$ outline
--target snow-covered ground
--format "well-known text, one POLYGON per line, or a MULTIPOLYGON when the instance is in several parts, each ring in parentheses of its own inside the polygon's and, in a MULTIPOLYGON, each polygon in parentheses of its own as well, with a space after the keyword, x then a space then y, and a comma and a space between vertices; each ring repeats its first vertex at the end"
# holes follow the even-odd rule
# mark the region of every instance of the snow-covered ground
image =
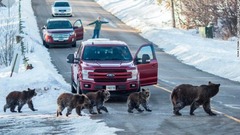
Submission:
MULTIPOLYGON (((29 62, 35 67, 31 70, 25 70, 24 64, 20 64, 19 74, 14 73, 12 77, 8 77, 10 76, 11 67, 3 68, 0 69, 0 108, 3 108, 7 94, 14 90, 23 90, 29 88, 36 88, 38 95, 33 98, 34 105, 39 111, 33 112, 25 105, 22 110, 23 114, 11 114, 8 109, 6 114, 0 110, 0 125, 5 125, 24 124, 31 127, 20 130, 24 127, 15 126, 17 128, 11 131, 5 131, 9 134, 23 133, 23 132, 31 134, 31 133, 42 134, 53 129, 54 124, 48 128, 46 127, 40 130, 33 126, 36 123, 43 123, 47 121, 58 121, 59 123, 65 123, 62 127, 68 130, 74 131, 79 134, 113 134, 122 129, 107 127, 105 123, 97 120, 91 120, 87 113, 82 117, 78 117, 75 112, 68 118, 64 116, 60 118, 56 118, 56 108, 57 110, 56 100, 59 94, 70 91, 70 86, 64 80, 62 76, 57 73, 56 68, 52 65, 48 51, 42 44, 41 38, 37 27, 36 20, 31 7, 31 0, 22 0, 22 14, 25 28, 24 29, 24 42, 28 47, 30 51, 27 55, 29 62), (98 131, 105 131, 101 133, 98 131)), ((200 37, 194 30, 189 31, 174 29, 168 26, 171 19, 171 13, 153 2, 155 0, 95 0, 107 10, 111 12, 127 24, 141 31, 141 35, 156 44, 166 52, 172 55, 174 55, 183 62, 196 67, 207 72, 233 80, 240 81, 240 70, 237 69, 240 67, 240 59, 237 55, 237 48, 236 41, 224 41, 216 39, 208 39, 200 37)), ((0 14, 6 14, 7 10, 0 7, 0 14)), ((16 10, 11 13, 18 12, 16 7, 16 10)))
MULTIPOLYGON (((70 92, 70 85, 66 83, 61 75, 57 73, 56 69, 51 62, 50 59, 49 53, 46 48, 42 45, 42 41, 37 27, 36 19, 33 13, 31 5, 31 0, 22 0, 22 12, 23 20, 25 28, 23 29, 24 33, 24 42, 28 47, 30 51, 25 55, 29 58, 29 62, 35 67, 31 70, 25 70, 24 64, 20 64, 19 73, 14 73, 12 77, 10 77, 11 72, 11 67, 4 68, 0 68, 0 110, 0 129, 1 127, 0 134, 7 134, 11 135, 16 134, 65 134, 79 134, 90 135, 99 134, 104 135, 115 134, 116 131, 122 130, 106 126, 106 124, 100 120, 92 120, 88 114, 83 112, 84 116, 79 117, 75 112, 74 109, 72 113, 68 118, 65 116, 66 110, 65 108, 63 117, 56 117, 57 103, 56 105, 57 98, 60 94, 66 92, 70 92), (32 112, 26 104, 22 109, 23 113, 22 114, 16 113, 11 113, 9 108, 5 114, 2 109, 6 102, 5 98, 9 92, 16 90, 20 91, 28 89, 26 88, 35 88, 38 95, 33 98, 33 102, 34 106, 39 111, 32 112)), ((0 8, 0 14, 6 15, 7 11, 8 10, 0 8)), ((18 12, 18 8, 11 8, 13 14, 18 12)), ((0 27, 3 27, 0 23, 0 27)), ((12 6, 17 7, 17 5, 12 6)), ((14 3, 17 4, 18 2, 14 3)))

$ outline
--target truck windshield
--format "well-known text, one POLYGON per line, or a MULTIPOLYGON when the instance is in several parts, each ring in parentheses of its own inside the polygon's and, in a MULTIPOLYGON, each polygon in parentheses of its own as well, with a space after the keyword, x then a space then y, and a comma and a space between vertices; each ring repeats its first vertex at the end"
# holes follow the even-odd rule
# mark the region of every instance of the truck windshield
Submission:
POLYGON ((68 21, 49 21, 47 25, 47 29, 67 29, 72 28, 72 24, 68 21))
POLYGON ((85 60, 117 60, 126 61, 130 61, 132 60, 132 56, 128 48, 129 47, 123 46, 86 46, 84 49, 82 59, 85 60))

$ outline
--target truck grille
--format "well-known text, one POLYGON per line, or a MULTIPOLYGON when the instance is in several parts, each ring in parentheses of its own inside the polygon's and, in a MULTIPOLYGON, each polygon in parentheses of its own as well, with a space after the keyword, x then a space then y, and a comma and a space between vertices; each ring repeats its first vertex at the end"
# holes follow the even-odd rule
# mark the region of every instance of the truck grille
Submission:
POLYGON ((128 78, 131 78, 131 72, 127 72, 127 70, 123 69, 96 69, 94 72, 90 72, 89 74, 89 78, 93 78, 95 82, 126 82, 128 78))

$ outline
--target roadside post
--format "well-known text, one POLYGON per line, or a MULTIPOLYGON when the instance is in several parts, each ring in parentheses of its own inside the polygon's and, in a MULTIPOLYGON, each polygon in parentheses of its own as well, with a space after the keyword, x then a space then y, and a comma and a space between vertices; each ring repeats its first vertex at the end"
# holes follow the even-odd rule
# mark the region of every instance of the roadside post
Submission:
POLYGON ((20 51, 16 52, 12 61, 13 61, 13 64, 12 65, 10 77, 12 77, 13 73, 13 72, 18 73, 20 61, 20 57, 22 57, 18 54, 21 54, 18 52, 20 51))

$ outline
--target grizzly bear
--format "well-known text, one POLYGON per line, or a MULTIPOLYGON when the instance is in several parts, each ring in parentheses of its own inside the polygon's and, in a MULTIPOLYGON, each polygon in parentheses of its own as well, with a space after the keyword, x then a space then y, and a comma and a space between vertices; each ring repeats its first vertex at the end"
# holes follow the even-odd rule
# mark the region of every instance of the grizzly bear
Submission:
POLYGON ((8 96, 6 98, 6 105, 4 105, 4 112, 6 112, 6 109, 9 108, 10 108, 11 113, 12 112, 16 112, 15 109, 16 106, 18 106, 18 111, 19 113, 23 112, 21 110, 24 104, 25 105, 27 103, 29 108, 33 111, 37 111, 37 109, 34 109, 33 103, 32 102, 32 98, 38 94, 35 91, 35 89, 30 89, 29 87, 27 91, 23 90, 25 91, 14 91, 8 94, 8 96))
POLYGON ((190 115, 194 115, 193 111, 194 112, 200 105, 202 105, 205 112, 211 116, 216 115, 216 114, 211 111, 210 102, 210 98, 211 98, 216 95, 219 91, 220 84, 215 84, 209 81, 208 85, 195 86, 188 84, 182 84, 174 88, 171 94, 171 101, 173 105, 173 113, 176 115, 181 115, 181 113, 179 111, 185 107, 190 105, 190 115))
POLYGON ((110 96, 110 92, 107 90, 106 90, 102 89, 104 90, 99 90, 95 92, 89 92, 86 94, 87 96, 91 101, 91 105, 85 105, 84 107, 88 109, 89 109, 89 113, 94 114, 96 114, 96 112, 94 112, 93 108, 95 105, 98 113, 99 114, 103 113, 100 111, 102 110, 106 112, 108 112, 108 110, 104 105, 104 104, 108 99, 109 101, 110 96))
POLYGON ((68 117, 71 113, 74 108, 79 108, 75 110, 77 111, 76 112, 79 116, 83 116, 81 114, 82 107, 86 104, 91 104, 90 100, 88 98, 85 94, 74 94, 76 95, 69 93, 63 93, 58 97, 57 102, 58 107, 57 112, 57 118, 60 115, 62 115, 62 111, 67 107, 67 111, 66 116, 68 117))
POLYGON ((145 89, 141 88, 143 89, 139 92, 137 92, 131 93, 128 97, 127 101, 128 107, 128 111, 129 113, 133 113, 133 109, 135 109, 139 112, 143 112, 145 110, 140 109, 140 105, 142 105, 146 111, 150 112, 153 110, 149 109, 148 104, 148 103, 150 96, 150 91, 149 89, 145 89))

